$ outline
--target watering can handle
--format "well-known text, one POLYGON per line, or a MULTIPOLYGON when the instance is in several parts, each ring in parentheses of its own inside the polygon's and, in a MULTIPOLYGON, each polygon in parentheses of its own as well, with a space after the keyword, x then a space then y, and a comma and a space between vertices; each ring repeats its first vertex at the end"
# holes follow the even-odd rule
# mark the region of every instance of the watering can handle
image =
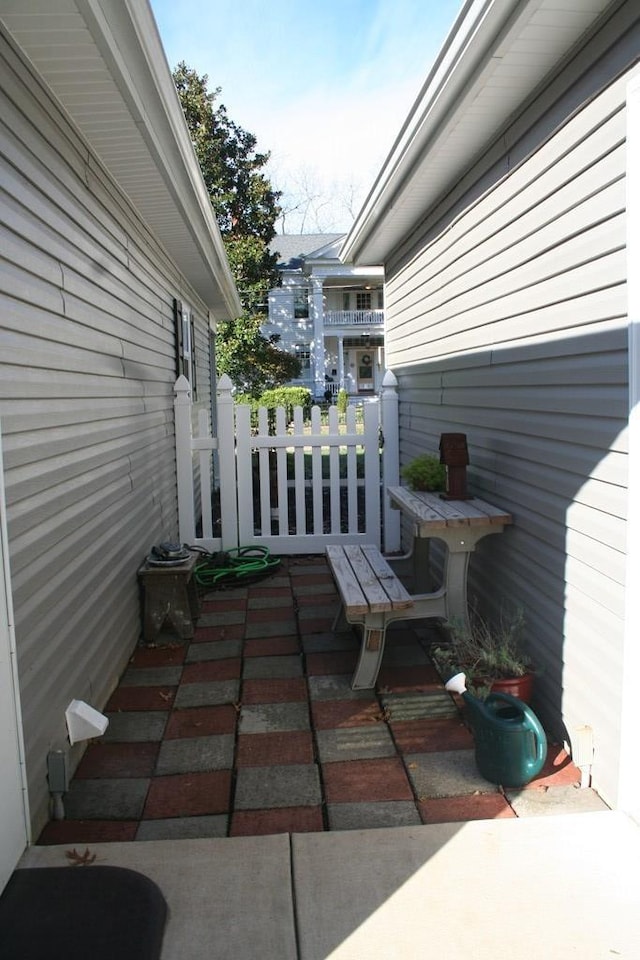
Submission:
POLYGON ((544 730, 536 714, 522 701, 512 695, 500 692, 490 693, 488 699, 501 701, 509 705, 517 707, 524 715, 535 741, 535 756, 528 761, 529 771, 532 777, 541 771, 547 756, 547 742, 544 730))

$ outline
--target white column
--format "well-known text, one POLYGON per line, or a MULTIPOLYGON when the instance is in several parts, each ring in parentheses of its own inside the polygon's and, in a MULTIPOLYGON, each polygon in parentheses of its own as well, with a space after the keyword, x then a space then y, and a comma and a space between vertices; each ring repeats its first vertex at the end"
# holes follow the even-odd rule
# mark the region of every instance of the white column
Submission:
POLYGON ((325 364, 324 333, 323 284, 321 279, 311 278, 310 315, 313 322, 312 364, 312 374, 314 381, 314 397, 321 400, 324 396, 325 384, 325 364))
POLYGON ((345 385, 344 380, 344 352, 343 337, 339 335, 337 339, 338 345, 338 381, 340 389, 343 389, 345 385))

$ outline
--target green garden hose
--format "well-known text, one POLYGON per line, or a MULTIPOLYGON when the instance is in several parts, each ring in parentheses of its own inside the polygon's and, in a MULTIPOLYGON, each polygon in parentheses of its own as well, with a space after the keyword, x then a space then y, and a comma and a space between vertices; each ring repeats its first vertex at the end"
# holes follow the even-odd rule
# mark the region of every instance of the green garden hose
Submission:
POLYGON ((199 585, 208 587, 223 586, 253 582, 271 574, 281 564, 280 557, 271 557, 268 547, 258 545, 241 547, 218 553, 211 553, 198 549, 203 559, 197 563, 194 570, 195 579, 199 585))

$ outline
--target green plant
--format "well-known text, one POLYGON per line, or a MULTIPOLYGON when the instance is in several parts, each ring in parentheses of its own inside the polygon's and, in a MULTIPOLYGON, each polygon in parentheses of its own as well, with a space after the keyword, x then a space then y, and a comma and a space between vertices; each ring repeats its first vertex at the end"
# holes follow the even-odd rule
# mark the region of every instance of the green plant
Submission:
POLYGON ((401 476, 408 483, 412 490, 419 491, 437 491, 446 489, 446 466, 440 462, 439 457, 429 454, 422 454, 417 457, 401 468, 401 476))
POLYGON ((492 682, 498 679, 520 677, 531 671, 532 667, 531 661, 524 649, 522 639, 525 623, 523 609, 518 607, 510 611, 503 605, 496 620, 491 622, 482 617, 474 610, 470 612, 469 627, 455 620, 449 625, 447 641, 434 647, 431 651, 434 661, 445 680, 458 672, 466 672, 468 687, 484 690, 489 689, 492 682))
POLYGON ((345 414, 348 406, 348 392, 344 389, 340 389, 337 396, 336 406, 340 414, 345 414))

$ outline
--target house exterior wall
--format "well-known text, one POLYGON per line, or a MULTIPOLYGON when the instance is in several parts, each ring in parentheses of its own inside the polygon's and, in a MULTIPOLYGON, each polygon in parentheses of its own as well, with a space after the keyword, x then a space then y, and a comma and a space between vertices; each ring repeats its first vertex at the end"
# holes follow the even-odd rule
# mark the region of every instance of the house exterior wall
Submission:
MULTIPOLYGON (((0 153, 3 218, 0 247, 2 311, 0 315, 0 414, 3 435, 11 570, 30 807, 35 837, 48 817, 46 754, 66 741, 64 710, 73 697, 102 710, 140 635, 140 608, 136 570, 153 543, 177 537, 173 400, 176 360, 174 298, 191 307, 195 320, 198 405, 210 406, 209 324, 205 305, 197 298, 55 102, 4 37, 0 44, 0 153)), ((71 750, 72 767, 78 762, 82 744, 71 750)))
POLYGON ((593 784, 608 803, 616 803, 620 734, 620 694, 622 686, 628 397, 625 237, 625 91, 640 49, 637 17, 628 4, 514 121, 512 126, 386 266, 387 364, 399 379, 401 464, 424 450, 436 452, 441 431, 466 432, 470 451, 471 490, 513 513, 513 528, 480 544, 470 566, 470 592, 486 610, 496 609, 501 597, 518 600, 527 610, 527 639, 540 671, 535 705, 553 736, 570 741, 580 726, 592 726, 595 745, 593 784))

